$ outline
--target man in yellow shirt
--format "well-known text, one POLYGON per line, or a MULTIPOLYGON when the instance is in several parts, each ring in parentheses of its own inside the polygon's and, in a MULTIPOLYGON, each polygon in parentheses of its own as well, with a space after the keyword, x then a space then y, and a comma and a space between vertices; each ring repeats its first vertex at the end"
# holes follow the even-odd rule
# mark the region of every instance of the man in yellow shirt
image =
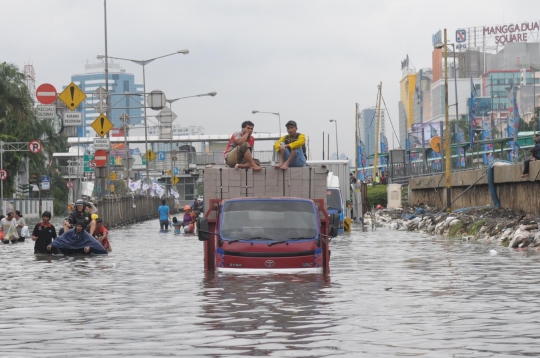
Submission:
POLYGON ((280 161, 274 168, 279 168, 284 170, 290 167, 300 167, 304 166, 306 162, 306 158, 305 135, 297 132, 297 125, 295 121, 288 121, 286 124, 288 134, 280 138, 274 145, 275 150, 279 153, 280 161))

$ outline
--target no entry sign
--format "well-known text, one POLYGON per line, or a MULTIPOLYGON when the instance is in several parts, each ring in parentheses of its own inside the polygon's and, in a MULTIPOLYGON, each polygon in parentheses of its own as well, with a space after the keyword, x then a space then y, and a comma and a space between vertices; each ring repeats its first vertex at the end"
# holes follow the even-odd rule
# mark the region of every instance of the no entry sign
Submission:
POLYGON ((45 83, 41 85, 36 89, 36 97, 39 102, 46 105, 54 103, 57 97, 57 92, 54 86, 50 84, 46 83, 45 83))
POLYGON ((107 153, 103 150, 96 150, 94 156, 94 160, 96 164, 97 167, 103 167, 106 165, 108 157, 107 153))

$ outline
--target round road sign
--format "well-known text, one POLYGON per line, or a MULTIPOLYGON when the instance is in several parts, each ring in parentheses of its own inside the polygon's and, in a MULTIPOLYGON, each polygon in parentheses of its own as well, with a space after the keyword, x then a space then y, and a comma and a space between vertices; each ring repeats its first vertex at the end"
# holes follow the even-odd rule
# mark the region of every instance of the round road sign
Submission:
POLYGON ((67 182, 66 185, 67 188, 73 188, 74 186, 74 182, 70 180, 70 181, 67 182))
POLYGON ((45 105, 53 104, 57 97, 57 92, 54 86, 50 84, 46 83, 45 83, 41 85, 36 89, 36 97, 39 102, 45 105))
POLYGON ((7 171, 3 169, 0 169, 0 180, 6 180, 8 176, 7 171))
POLYGON ((106 165, 108 157, 106 152, 103 150, 96 150, 94 156, 94 160, 97 167, 103 167, 106 165))
POLYGON ((32 153, 37 154, 42 151, 42 145, 40 141, 36 140, 29 141, 28 148, 32 153))
POLYGON ((88 167, 91 168, 95 168, 96 166, 96 162, 94 160, 90 160, 88 163, 88 167))

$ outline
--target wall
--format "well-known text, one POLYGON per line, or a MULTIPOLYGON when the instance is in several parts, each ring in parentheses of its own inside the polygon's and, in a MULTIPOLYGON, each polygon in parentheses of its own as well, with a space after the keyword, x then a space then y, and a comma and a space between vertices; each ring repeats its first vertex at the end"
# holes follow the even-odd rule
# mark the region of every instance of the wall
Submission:
MULTIPOLYGON (((530 163, 530 173, 528 178, 524 179, 520 178, 523 167, 521 163, 507 166, 495 167, 494 174, 496 189, 502 207, 534 214, 540 214, 540 193, 538 181, 540 177, 540 161, 530 163)), ((451 196, 453 201, 471 185, 479 179, 478 183, 452 204, 452 210, 469 207, 493 205, 493 201, 489 192, 487 181, 487 175, 481 177, 487 170, 483 168, 481 169, 451 173, 451 183, 452 189, 451 196)), ((445 174, 411 178, 409 182, 409 204, 414 206, 424 204, 441 208, 446 206, 445 174)))
MULTIPOLYGON (((19 210, 25 219, 40 219, 39 204, 39 199, 24 199, 4 198, 3 209, 1 212, 5 214, 10 210, 19 210)), ((42 199, 42 211, 50 211, 53 216, 53 199, 42 199)))
MULTIPOLYGON (((158 208, 161 204, 162 199, 155 197, 135 196, 137 197, 128 196, 123 197, 115 197, 98 199, 95 204, 98 209, 97 215, 103 219, 104 224, 107 228, 158 218, 158 208)), ((172 217, 176 211, 174 208, 175 204, 174 199, 170 198, 165 200, 171 211, 172 217)))

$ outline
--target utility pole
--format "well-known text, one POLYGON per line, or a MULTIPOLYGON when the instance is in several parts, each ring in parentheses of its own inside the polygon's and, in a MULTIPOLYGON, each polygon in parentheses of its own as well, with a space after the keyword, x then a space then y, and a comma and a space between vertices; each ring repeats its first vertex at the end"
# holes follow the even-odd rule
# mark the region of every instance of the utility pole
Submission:
POLYGON ((381 111, 382 88, 382 81, 381 81, 379 86, 378 105, 378 116, 376 125, 375 140, 374 161, 374 169, 373 178, 375 178, 375 173, 379 172, 378 171, 378 167, 377 162, 378 158, 379 134, 380 127, 381 111))

